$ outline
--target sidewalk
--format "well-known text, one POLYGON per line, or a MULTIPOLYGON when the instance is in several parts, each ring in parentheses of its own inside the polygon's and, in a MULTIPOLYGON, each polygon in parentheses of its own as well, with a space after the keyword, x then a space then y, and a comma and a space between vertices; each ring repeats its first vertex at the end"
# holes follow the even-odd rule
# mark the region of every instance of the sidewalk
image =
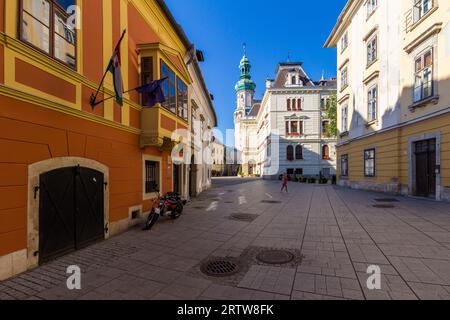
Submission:
POLYGON ((215 179, 215 187, 188 205, 183 216, 177 221, 160 221, 150 233, 137 228, 112 239, 92 246, 0 284, 0 299, 249 299, 450 299, 450 204, 397 197, 399 202, 376 202, 377 198, 393 198, 387 195, 331 187, 290 183, 290 195, 281 194, 279 181, 215 179), (201 264, 212 257, 233 257, 241 266, 240 272, 228 277, 208 277, 200 271, 201 264), (293 261, 284 265, 271 266, 257 261, 254 257, 265 249, 284 249, 296 256, 293 261), (82 291, 69 291, 66 286, 66 267, 77 264, 82 270, 82 291), (366 284, 368 277, 367 268, 374 264, 381 268, 382 290, 369 290, 366 284), (236 214, 245 214, 243 222, 229 217, 236 214), (391 208, 374 208, 380 204, 391 208))

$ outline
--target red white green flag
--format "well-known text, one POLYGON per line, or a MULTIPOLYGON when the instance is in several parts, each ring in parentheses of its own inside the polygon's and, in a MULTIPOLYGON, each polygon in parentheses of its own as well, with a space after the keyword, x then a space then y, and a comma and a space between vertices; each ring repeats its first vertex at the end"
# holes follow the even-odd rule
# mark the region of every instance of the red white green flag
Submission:
POLYGON ((115 93, 115 99, 118 104, 122 106, 123 104, 123 95, 124 89, 123 84, 123 80, 121 68, 121 62, 120 45, 118 45, 114 52, 109 64, 108 69, 108 71, 112 73, 115 93))

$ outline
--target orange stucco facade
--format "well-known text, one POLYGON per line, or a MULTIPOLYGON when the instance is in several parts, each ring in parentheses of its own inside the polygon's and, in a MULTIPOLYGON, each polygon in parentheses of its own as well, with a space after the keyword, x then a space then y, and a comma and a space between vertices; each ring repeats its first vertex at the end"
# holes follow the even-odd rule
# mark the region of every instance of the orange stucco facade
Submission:
MULTIPOLYGON (((143 125, 141 100, 137 92, 125 95, 124 106, 120 106, 111 99, 92 108, 89 99, 102 77, 111 54, 124 28, 128 31, 121 46, 124 83, 129 89, 141 85, 140 64, 141 55, 136 46, 144 44, 162 43, 171 50, 173 62, 170 66, 189 84, 189 75, 185 73, 183 57, 188 50, 156 1, 150 1, 150 6, 144 5, 143 1, 125 1, 79 0, 82 10, 82 29, 77 31, 78 36, 76 71, 25 43, 17 32, 20 13, 5 15, 6 10, 19 10, 17 3, 0 0, 0 252, 1 266, 8 266, 10 254, 12 274, 8 269, 0 271, 0 280, 30 267, 29 236, 30 209, 33 205, 33 185, 30 185, 30 169, 33 165, 53 159, 80 158, 99 163, 109 171, 107 184, 110 232, 110 237, 130 226, 130 208, 141 207, 141 215, 151 208, 153 200, 144 194, 144 157, 149 156, 160 160, 161 192, 172 191, 173 182, 170 152, 164 151, 156 144, 143 147, 140 141, 143 125), (26 260, 17 262, 12 254, 26 260)), ((151 129, 161 136, 167 136, 171 130, 188 127, 188 122, 156 105, 157 126, 151 129)), ((114 95, 110 74, 98 98, 102 99, 114 95)), ((164 55, 159 51, 154 51, 155 63, 164 55)))

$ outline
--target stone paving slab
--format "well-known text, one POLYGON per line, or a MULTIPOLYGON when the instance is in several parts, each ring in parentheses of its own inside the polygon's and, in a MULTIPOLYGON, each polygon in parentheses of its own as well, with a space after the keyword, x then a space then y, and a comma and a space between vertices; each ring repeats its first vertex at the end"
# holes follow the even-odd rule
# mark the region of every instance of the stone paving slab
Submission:
POLYGON ((289 300, 394 299, 399 300, 422 299, 426 300, 441 299, 450 300, 450 204, 398 197, 392 209, 374 209, 375 199, 386 196, 377 193, 358 191, 330 186, 319 187, 307 184, 291 183, 289 194, 280 193, 279 181, 265 181, 257 179, 216 179, 214 187, 186 206, 185 213, 178 221, 161 220, 150 232, 142 232, 140 225, 121 235, 66 256, 9 280, 0 283, 0 300, 21 299, 37 300, 42 299, 122 300, 209 299, 232 300, 289 300), (236 281, 227 281, 199 275, 198 266, 210 257, 233 257, 241 259, 251 247, 296 250, 302 257, 300 264, 274 267, 260 265, 253 259, 245 259, 246 267, 236 281), (68 291, 66 268, 71 265, 79 265, 82 271, 82 290, 68 291), (372 264, 381 268, 381 290, 367 289, 368 269, 372 264), (245 213, 259 215, 252 223, 230 220, 230 214, 245 213), (263 200, 278 200, 278 204, 263 203, 263 200), (212 201, 218 203, 217 210, 211 205, 212 201))

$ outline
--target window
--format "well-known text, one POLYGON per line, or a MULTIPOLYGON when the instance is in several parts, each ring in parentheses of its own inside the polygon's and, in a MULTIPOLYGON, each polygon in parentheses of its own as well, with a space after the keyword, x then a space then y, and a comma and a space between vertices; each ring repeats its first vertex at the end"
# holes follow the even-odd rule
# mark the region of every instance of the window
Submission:
POLYGON ((287 160, 290 161, 294 161, 294 147, 292 146, 288 146, 287 149, 287 160))
POLYGON ((291 84, 294 85, 297 83, 296 78, 296 76, 292 76, 291 79, 291 84))
POLYGON ((299 134, 298 122, 297 121, 293 121, 292 123, 291 121, 291 134, 299 134))
POLYGON ((341 131, 344 133, 348 131, 348 105, 344 105, 342 108, 341 113, 341 131))
POLYGON ((377 57, 377 35, 376 35, 369 40, 367 47, 367 65, 369 65, 376 61, 377 57))
POLYGON ((348 168, 348 155, 342 155, 341 158, 341 176, 346 177, 347 177, 349 173, 348 168))
POLYGON ((329 147, 328 145, 324 145, 322 148, 322 159, 325 160, 330 160, 330 156, 329 147))
POLYGON ((296 160, 303 160, 303 147, 301 145, 297 145, 295 151, 296 160))
POLYGON ((375 149, 368 149, 370 150, 365 150, 364 155, 364 173, 366 177, 375 177, 375 149))
POLYGON ((418 21, 428 13, 433 7, 433 1, 431 0, 414 0, 414 24, 418 21))
POLYGON ((297 108, 296 103, 296 99, 292 99, 292 109, 295 111, 297 108))
POLYGON ((293 175, 295 171, 293 170, 295 169, 287 169, 287 175, 291 176, 292 175, 293 175))
POLYGON ((188 119, 188 97, 187 86, 183 81, 178 78, 177 79, 177 90, 178 94, 177 101, 177 108, 178 116, 183 119, 186 120, 188 119))
POLYGON ((176 92, 175 73, 161 60, 161 78, 167 77, 166 81, 163 82, 162 87, 165 98, 166 101, 163 104, 164 107, 174 113, 176 113, 176 92))
POLYGON ((70 6, 75 5, 76 0, 21 0, 20 5, 20 39, 70 67, 76 70, 76 32, 73 26, 67 23, 69 15, 66 11, 70 6))
POLYGON ((175 76, 175 73, 170 69, 168 65, 161 60, 161 77, 163 78, 167 77, 167 80, 163 82, 162 87, 163 91, 166 101, 162 105, 164 107, 185 120, 189 119, 188 118, 188 93, 187 86, 182 80, 175 76))
POLYGON ((297 101, 297 107, 298 111, 301 111, 303 108, 302 104, 302 100, 300 97, 297 101))
POLYGON ((159 162, 151 161, 145 161, 145 192, 146 194, 156 192, 158 188, 159 176, 159 162))
POLYGON ((327 98, 323 97, 322 96, 320 104, 321 110, 326 111, 328 106, 327 105, 327 98))
POLYGON ((368 17, 372 15, 372 14, 377 8, 377 2, 379 1, 375 0, 368 0, 367 5, 367 13, 368 17))
POLYGON ((375 84, 375 86, 371 87, 368 92, 368 122, 371 122, 377 120, 377 111, 378 105, 377 101, 378 97, 378 93, 377 92, 378 88, 375 84))
POLYGON ((267 140, 267 157, 271 157, 271 139, 270 136, 267 140))
POLYGON ((287 99, 287 110, 290 111, 292 110, 291 105, 291 99, 287 99))
POLYGON ((348 85, 348 69, 346 66, 341 72, 341 90, 345 89, 348 85))
MULTIPOLYGON (((142 85, 149 84, 152 80, 153 82, 153 58, 151 57, 143 57, 141 60, 141 83, 142 85)), ((143 95, 142 93, 142 105, 145 106, 149 106, 150 102, 150 97, 148 93, 144 93, 143 95)))
POLYGON ((415 73, 414 96, 414 102, 418 102, 424 99, 431 97, 433 94, 433 50, 429 50, 415 59, 415 73))
POLYGON ((303 121, 300 121, 297 120, 293 121, 286 121, 286 135, 293 135, 298 136, 303 134, 303 121))
POLYGON ((348 46, 348 32, 346 32, 341 39, 341 52, 343 52, 348 46))
POLYGON ((328 137, 329 135, 329 123, 330 125, 329 121, 323 121, 322 124, 322 132, 323 136, 328 137))
POLYGON ((299 169, 295 169, 295 175, 300 176, 298 175, 303 175, 303 171, 304 172, 302 168, 297 168, 299 169))

